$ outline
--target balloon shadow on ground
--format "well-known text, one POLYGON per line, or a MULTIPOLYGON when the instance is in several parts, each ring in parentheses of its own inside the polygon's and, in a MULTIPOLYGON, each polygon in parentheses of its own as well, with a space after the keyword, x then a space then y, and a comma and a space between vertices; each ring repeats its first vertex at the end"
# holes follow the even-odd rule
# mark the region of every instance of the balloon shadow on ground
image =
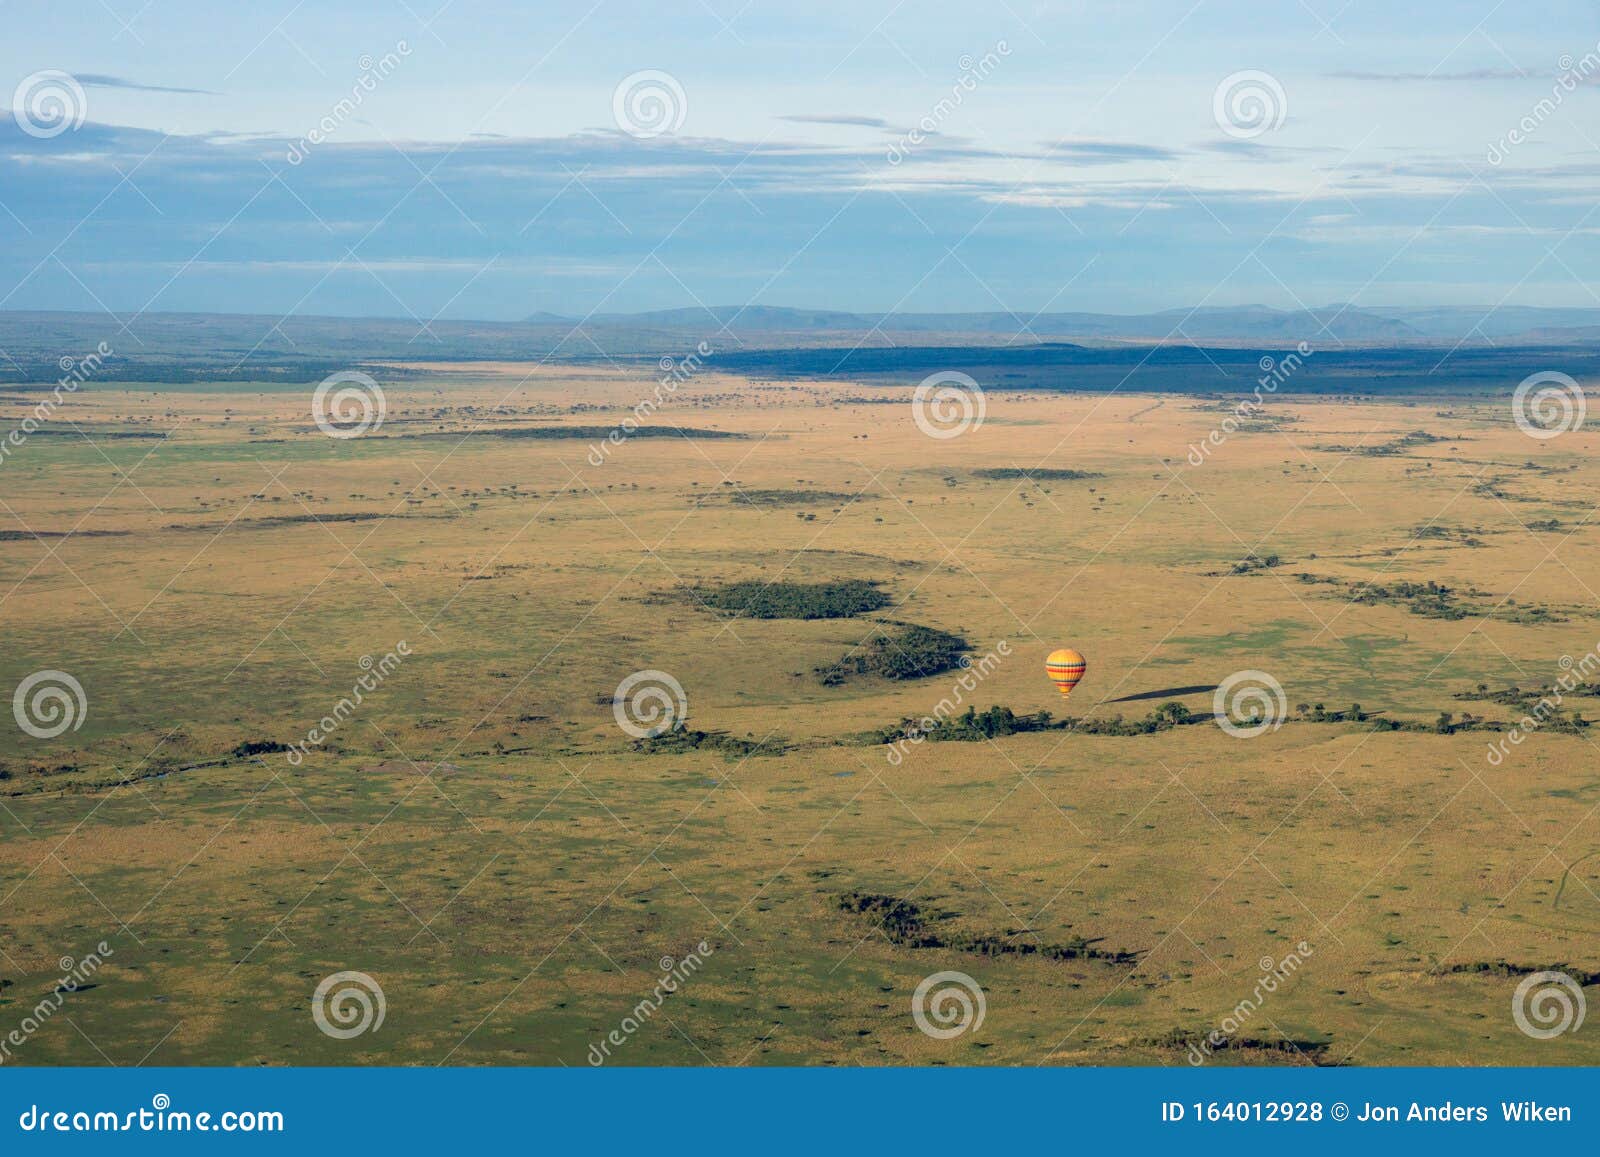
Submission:
POLYGON ((1203 684, 1157 690, 1139 693, 1112 700, 1105 701, 1111 703, 1122 703, 1203 693, 1210 693, 1215 691, 1220 684, 1203 684))

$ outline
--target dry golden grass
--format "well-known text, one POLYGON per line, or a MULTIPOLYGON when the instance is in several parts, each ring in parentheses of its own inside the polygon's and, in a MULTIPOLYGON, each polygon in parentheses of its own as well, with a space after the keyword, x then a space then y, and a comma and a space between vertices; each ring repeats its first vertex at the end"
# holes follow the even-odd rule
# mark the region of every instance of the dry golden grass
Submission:
MULTIPOLYGON (((1305 965, 1239 1033, 1296 1051, 1232 1050, 1219 1063, 1597 1063, 1594 1033, 1530 1040, 1510 1018, 1516 976, 1448 972, 1476 962, 1598 970, 1600 820, 1594 734, 1536 733, 1496 767, 1484 755, 1496 733, 1379 732, 1364 724, 1301 722, 1243 741, 1206 722, 1138 737, 1045 732, 910 747, 898 766, 860 733, 931 712, 957 677, 823 686, 813 674, 893 619, 963 633, 977 654, 1011 650, 970 698, 979 706, 1061 710, 1041 660, 1067 642, 1091 661, 1072 713, 1141 716, 1164 699, 1110 702, 1264 669, 1298 702, 1431 723, 1441 710, 1511 720, 1513 708, 1453 698, 1476 685, 1545 685, 1600 641, 1593 433, 1534 443, 1497 406, 1273 400, 1274 428, 1237 432, 1197 467, 1186 456, 1226 414, 1198 399, 990 394, 983 427, 941 442, 917 431, 906 391, 697 377, 652 421, 745 437, 632 439, 592 466, 589 441, 492 437, 497 428, 620 422, 650 384, 620 371, 479 365, 408 367, 375 434, 335 441, 315 428, 304 389, 89 390, 72 402, 77 434, 34 438, 4 464, 0 529, 72 536, 0 542, 1 688, 43 668, 73 673, 90 702, 83 728, 48 742, 0 729, 0 945, 0 1028, 51 989, 56 958, 113 945, 97 984, 27 1044, 22 1062, 159 1063, 576 1063, 652 989, 662 958, 713 945, 705 969, 620 1051, 618 1063, 1184 1063, 1169 1030, 1205 1034, 1252 992, 1262 960, 1308 944, 1305 965), (864 619, 730 621, 669 593, 687 582, 879 581, 896 606, 864 619), (790 745, 785 755, 639 752, 613 721, 612 691, 637 669, 668 671, 685 689, 692 728, 790 745), (1137 966, 900 946, 837 900, 850 890, 908 898, 951 934, 1049 946, 1081 937, 1142 956, 1137 966), (317 1033, 307 1010, 318 979, 348 968, 380 978, 389 1006, 383 1029, 347 1042, 317 1033), (909 1014, 917 981, 943 968, 969 972, 987 992, 984 1026, 951 1042, 924 1037, 909 1014), (230 756, 239 743, 296 741, 402 639, 413 653, 320 750, 293 766, 282 753, 230 756), (1434 580, 1475 594, 1465 619, 1428 618, 1296 573, 1349 583, 1434 580), (974 474, 1013 466, 1094 471, 1100 478, 1017 483, 974 474), (746 505, 737 496, 759 490, 847 493, 852 500, 746 505), (1418 429, 1447 439, 1379 457, 1363 452, 1418 429), (1220 574, 1253 550, 1280 566, 1247 577, 1220 574), (1513 621, 1542 606, 1559 622, 1513 621)), ((1169 696, 1209 714, 1210 690, 1169 696)))

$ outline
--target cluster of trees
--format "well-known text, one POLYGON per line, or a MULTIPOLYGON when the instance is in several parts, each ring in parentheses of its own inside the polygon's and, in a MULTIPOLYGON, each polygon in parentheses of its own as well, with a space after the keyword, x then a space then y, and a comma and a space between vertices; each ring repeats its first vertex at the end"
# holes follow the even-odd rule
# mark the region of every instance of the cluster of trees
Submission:
POLYGON ((1297 716, 1301 719, 1312 722, 1326 722, 1365 721, 1368 717, 1359 703, 1354 703, 1344 711, 1329 711, 1322 703, 1308 704, 1303 702, 1296 705, 1297 716))
POLYGON ((975 477, 1000 481, 1030 480, 1037 481, 1049 481, 1053 480, 1070 481, 1100 478, 1101 474, 1094 472, 1055 468, 1039 468, 1027 469, 1012 467, 984 468, 972 471, 975 477))
MULTIPOLYGON (((1389 731, 1429 732, 1446 735, 1467 731, 1485 731, 1500 732, 1511 730, 1516 724, 1493 720, 1467 712, 1457 716, 1451 712, 1441 711, 1433 723, 1387 719, 1376 719, 1372 721, 1375 729, 1389 731)), ((1579 733, 1592 725, 1577 711, 1566 711, 1552 704, 1544 713, 1539 723, 1539 729, 1567 733, 1579 733)))
POLYGON ((1045 943, 1023 937, 1031 934, 1021 930, 1001 934, 954 931, 945 933, 934 930, 930 925, 956 914, 947 912, 937 917, 929 916, 917 905, 907 900, 884 894, 850 891, 838 897, 841 910, 874 918, 891 943, 907 948, 940 948, 967 952, 988 957, 1007 955, 1032 956, 1055 960, 1094 960, 1123 965, 1138 964, 1139 953, 1094 947, 1100 940, 1075 937, 1064 943, 1045 943))
POLYGON ((737 759, 752 755, 782 755, 788 748, 787 742, 774 736, 761 740, 736 738, 725 731, 704 731, 691 729, 681 722, 664 734, 635 741, 633 745, 635 750, 651 754, 679 754, 691 751, 706 750, 720 752, 730 759, 737 759))
POLYGON ((1352 601, 1365 604, 1390 603, 1402 605, 1412 613, 1425 617, 1453 620, 1464 619, 1469 612, 1456 601, 1456 592, 1450 587, 1431 580, 1420 583, 1401 581, 1391 585, 1363 584, 1352 597, 1352 601))
POLYGON ((805 505, 837 505, 858 500, 858 495, 843 492, 816 490, 738 488, 729 494, 729 501, 735 505, 764 506, 805 505))
POLYGON ((1251 552, 1245 558, 1234 564, 1228 573, 1232 575, 1242 575, 1279 566, 1281 561, 1280 556, 1275 553, 1261 556, 1251 552))
POLYGON ((795 619, 806 620, 844 618, 879 610, 890 605, 892 599, 875 582, 864 580, 846 580, 814 583, 750 581, 687 587, 687 597, 702 605, 727 614, 762 619, 795 619))
POLYGON ((1551 685, 1525 690, 1516 685, 1497 691, 1491 691, 1486 683, 1477 684, 1475 691, 1455 693, 1454 698, 1462 700, 1484 700, 1498 704, 1525 708, 1546 697, 1561 696, 1579 696, 1600 697, 1600 683, 1588 682, 1575 684, 1569 691, 1551 685))
POLYGON ((922 678, 958 668, 969 649, 969 642, 960 635, 916 624, 897 624, 895 630, 877 634, 859 646, 850 654, 816 672, 822 684, 832 686, 841 684, 854 676, 872 676, 896 681, 922 678))
POLYGON ((1127 736, 1165 731, 1181 725, 1201 722, 1212 717, 1193 713, 1181 703, 1174 701, 1162 705, 1144 717, 1129 720, 1120 715, 1089 719, 1066 717, 1056 720, 1048 710, 1018 715, 1010 707, 994 706, 982 712, 970 705, 961 715, 934 720, 931 727, 923 727, 927 720, 908 719, 874 733, 877 742, 887 744, 908 738, 919 737, 935 741, 979 741, 1020 733, 1053 730, 1071 730, 1085 734, 1127 736))

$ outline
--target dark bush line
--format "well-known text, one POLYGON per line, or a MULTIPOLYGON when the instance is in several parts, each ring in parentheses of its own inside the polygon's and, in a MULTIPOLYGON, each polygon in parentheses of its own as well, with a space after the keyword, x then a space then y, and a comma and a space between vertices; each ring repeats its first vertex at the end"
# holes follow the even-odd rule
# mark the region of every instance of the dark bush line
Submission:
POLYGON ((973 477, 1003 481, 1021 480, 1040 481, 1074 481, 1102 478, 1102 473, 1069 469, 1037 468, 1027 469, 1011 467, 977 469, 972 471, 973 477))
POLYGON ((1460 589, 1430 580, 1423 582, 1400 581, 1389 584, 1348 581, 1302 572, 1294 575, 1301 583, 1334 586, 1341 591, 1340 597, 1361 605, 1393 605, 1422 617, 1456 621, 1472 616, 1490 617, 1502 621, 1524 624, 1566 623, 1568 611, 1545 606, 1518 604, 1508 598, 1499 604, 1491 603, 1489 593, 1470 588, 1460 589))
POLYGON ((1549 684, 1530 689, 1523 689, 1516 685, 1496 691, 1491 691, 1487 684, 1479 683, 1474 691, 1457 692, 1452 697, 1458 700, 1477 700, 1518 707, 1525 707, 1544 698, 1559 696, 1564 698, 1573 696, 1600 697, 1600 682, 1577 683, 1570 689, 1564 689, 1549 684))
MULTIPOLYGON (((618 427, 587 425, 550 425, 525 427, 483 427, 464 430, 406 433, 381 436, 394 440, 460 438, 468 437, 537 440, 579 439, 604 442, 618 427)), ((639 425, 626 437, 631 438, 658 438, 681 437, 700 439, 723 439, 744 440, 749 436, 739 432, 687 427, 639 425)))
POLYGON ((663 735, 637 740, 632 745, 634 750, 648 754, 681 754, 692 751, 706 750, 720 752, 732 760, 752 755, 781 755, 790 748, 785 740, 770 738, 759 741, 736 738, 723 731, 704 731, 691 729, 681 724, 663 735))
POLYGON ((728 499, 731 504, 757 507, 797 505, 837 505, 857 501, 869 500, 875 496, 823 490, 763 489, 737 488, 728 494, 728 499))
POLYGON ((858 646, 854 652, 816 671, 821 683, 835 687, 854 677, 875 677, 895 681, 920 679, 959 668, 969 649, 969 643, 963 636, 916 624, 895 624, 897 630, 876 635, 858 646))
POLYGON ((934 741, 974 742, 1020 733, 1055 730, 1065 730, 1094 735, 1140 735, 1169 730, 1177 726, 1209 721, 1213 716, 1192 713, 1180 703, 1170 701, 1140 719, 1126 720, 1120 715, 1093 719, 1066 717, 1055 719, 1049 710, 1019 715, 1006 706, 994 706, 981 713, 972 705, 960 716, 935 720, 933 727, 923 728, 923 721, 908 718, 871 734, 877 743, 886 744, 919 737, 934 741))
POLYGON ((1005 935, 957 933, 947 936, 932 930, 929 925, 944 918, 927 916, 917 905, 889 895, 851 891, 839 895, 838 906, 842 911, 877 919, 886 936, 897 946, 915 949, 934 948, 967 952, 987 957, 1010 956, 1034 956, 1055 961, 1088 960, 1118 965, 1138 964, 1139 953, 1093 947, 1100 940, 1077 937, 1065 944, 1042 944, 1015 939, 1022 933, 1012 932, 1005 935))
POLYGON ((261 754, 267 754, 285 752, 290 750, 289 746, 283 743, 275 741, 246 741, 240 743, 230 750, 228 754, 236 758, 243 758, 261 754))
MULTIPOLYGON (((971 705, 959 716, 936 720, 925 728, 926 719, 905 718, 896 724, 866 733, 867 743, 885 745, 920 739, 938 742, 976 742, 1014 734, 1045 731, 1068 731, 1088 735, 1133 736, 1154 734, 1178 727, 1216 721, 1216 715, 1193 712, 1177 701, 1164 704, 1142 718, 1126 719, 1120 715, 1098 718, 1054 717, 1049 710, 1019 715, 1007 706, 993 706, 981 712, 971 705)), ((1433 722, 1387 718, 1368 712, 1358 703, 1340 711, 1301 702, 1284 723, 1365 723, 1377 731, 1447 734, 1466 731, 1502 732, 1510 729, 1514 723, 1487 719, 1467 713, 1441 712, 1433 722)), ((1545 730, 1574 733, 1592 726, 1579 713, 1551 709, 1540 726, 1545 730)))
POLYGON ((686 586, 682 591, 683 599, 729 615, 762 619, 793 619, 808 620, 852 617, 882 609, 891 604, 891 598, 872 580, 848 580, 816 583, 772 582, 753 580, 717 585, 686 586))
POLYGON ((1218 1035, 1215 1041, 1209 1040, 1209 1034, 1176 1028, 1160 1036, 1140 1038, 1132 1042, 1136 1047, 1167 1048, 1185 1050, 1204 1047, 1209 1051, 1264 1052, 1303 1055, 1319 1065, 1331 1047, 1332 1041, 1281 1038, 1276 1040, 1218 1035))
POLYGON ((1456 442, 1472 440, 1464 437, 1445 437, 1434 435, 1424 430, 1414 430, 1387 443, 1355 446, 1329 445, 1313 447, 1320 451, 1368 457, 1384 457, 1401 455, 1414 448, 1446 442, 1456 442))
POLYGON ((1436 975, 1487 974, 1503 978, 1516 978, 1543 972, 1563 972, 1583 987, 1600 984, 1600 971, 1591 971, 1568 964, 1532 965, 1519 965, 1501 961, 1460 963, 1433 970, 1436 975))

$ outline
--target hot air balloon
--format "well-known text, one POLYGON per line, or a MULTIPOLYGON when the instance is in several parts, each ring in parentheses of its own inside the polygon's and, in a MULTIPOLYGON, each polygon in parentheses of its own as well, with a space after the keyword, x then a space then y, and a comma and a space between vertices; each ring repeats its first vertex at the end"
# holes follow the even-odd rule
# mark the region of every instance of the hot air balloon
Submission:
POLYGON ((1048 676, 1055 685, 1063 698, 1067 698, 1082 678, 1086 669, 1086 660, 1080 652, 1070 648, 1062 648, 1053 652, 1047 657, 1045 665, 1048 676))

